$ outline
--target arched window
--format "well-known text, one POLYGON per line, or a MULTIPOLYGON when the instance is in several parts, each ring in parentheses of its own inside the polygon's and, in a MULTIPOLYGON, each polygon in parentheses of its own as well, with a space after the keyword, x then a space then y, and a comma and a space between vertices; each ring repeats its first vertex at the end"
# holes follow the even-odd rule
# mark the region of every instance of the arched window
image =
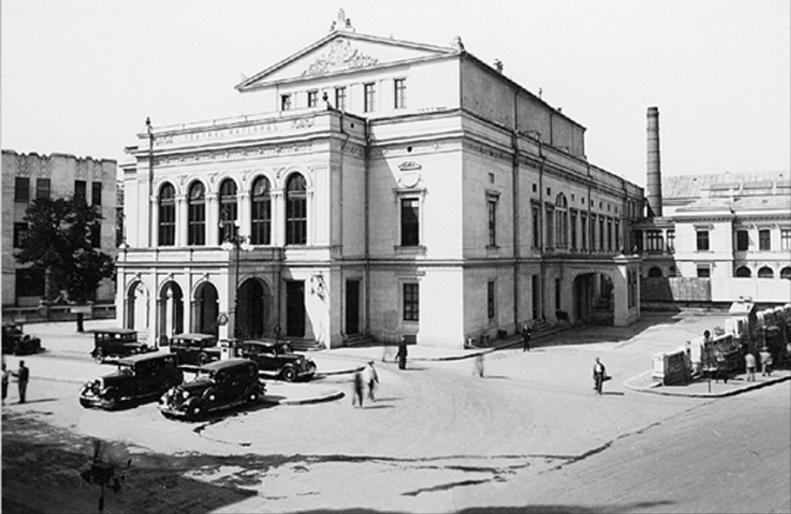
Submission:
POLYGON ((661 268, 655 266, 650 268, 648 273, 648 277, 661 277, 663 276, 661 268))
POLYGON ((251 243, 256 244, 269 245, 271 242, 271 210, 270 187, 267 177, 261 176, 254 181, 251 194, 251 243))
POLYGON ((741 266, 735 270, 735 277, 740 278, 747 278, 751 277, 751 271, 748 267, 744 266, 741 266))
POLYGON ((555 203, 556 219, 556 248, 566 248, 568 245, 568 205, 567 200, 564 194, 561 193, 557 195, 555 203))
POLYGON ((188 245, 205 245, 205 190, 202 182, 194 182, 189 190, 188 199, 188 245))
POLYGON ((159 195, 158 216, 159 227, 158 228, 158 246, 173 246, 175 243, 175 190, 172 184, 166 183, 161 187, 159 195))
POLYGON ((773 278, 774 276, 773 270, 769 267, 765 266, 758 270, 758 278, 773 278))
POLYGON ((221 244, 231 236, 235 235, 235 230, 237 219, 237 209, 236 186, 235 182, 231 179, 226 179, 221 182, 219 198, 220 208, 220 220, 222 224, 218 235, 219 239, 218 244, 221 244))
POLYGON ((304 177, 296 172, 288 179, 286 189, 286 244, 302 245, 306 244, 306 221, 307 216, 306 209, 306 186, 304 177))
POLYGON ((791 267, 785 267, 781 269, 780 274, 780 278, 785 279, 791 280, 791 267))

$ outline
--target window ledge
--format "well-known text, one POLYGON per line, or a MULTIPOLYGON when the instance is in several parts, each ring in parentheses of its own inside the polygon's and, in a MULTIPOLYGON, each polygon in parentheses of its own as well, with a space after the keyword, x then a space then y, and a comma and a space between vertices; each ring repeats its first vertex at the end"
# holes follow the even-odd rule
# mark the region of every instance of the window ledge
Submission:
POLYGON ((396 253, 412 255, 425 255, 426 251, 426 247, 422 245, 410 246, 403 246, 395 245, 393 248, 396 253))

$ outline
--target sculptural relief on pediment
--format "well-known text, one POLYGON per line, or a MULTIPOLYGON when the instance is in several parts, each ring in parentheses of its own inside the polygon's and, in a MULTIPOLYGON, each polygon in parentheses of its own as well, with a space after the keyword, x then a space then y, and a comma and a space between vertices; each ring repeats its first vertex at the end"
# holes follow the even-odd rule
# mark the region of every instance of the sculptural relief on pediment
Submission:
POLYGON ((358 49, 353 47, 348 39, 340 38, 331 42, 327 51, 316 59, 302 74, 303 77, 324 74, 343 69, 350 69, 361 68, 376 65, 379 60, 363 53, 358 49))

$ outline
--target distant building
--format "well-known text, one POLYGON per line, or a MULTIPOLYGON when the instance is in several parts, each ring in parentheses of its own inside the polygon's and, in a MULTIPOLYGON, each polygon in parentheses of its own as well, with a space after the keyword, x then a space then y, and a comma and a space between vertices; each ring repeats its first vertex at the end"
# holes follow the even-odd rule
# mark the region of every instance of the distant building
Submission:
MULTIPOLYGON (((44 293, 44 274, 30 269, 28 265, 19 265, 15 259, 13 249, 19 248, 27 233, 27 225, 24 219, 27 207, 36 199, 80 196, 84 197, 89 205, 100 206, 104 218, 95 244, 105 253, 114 257, 117 252, 115 239, 116 161, 105 159, 81 158, 65 154, 55 153, 48 155, 26 154, 3 149, 2 156, 2 243, 4 251, 2 257, 2 302, 4 313, 10 314, 15 307, 25 308, 38 305, 44 293)), ((96 292, 96 302, 112 302, 115 294, 113 280, 104 280, 96 292)))
POLYGON ((661 281, 644 281, 643 300, 729 303, 741 296, 750 296, 757 302, 780 303, 791 301, 791 175, 790 171, 771 172, 731 173, 659 177, 659 150, 652 151, 653 141, 658 141, 658 119, 654 124, 652 117, 658 118, 658 111, 648 111, 649 132, 647 207, 649 216, 633 224, 632 245, 644 258, 640 276, 648 279, 671 278, 670 287, 658 287, 661 281), (655 128, 656 136, 652 138, 651 133, 655 128))
POLYGON ((152 344, 181 331, 217 333, 220 337, 282 337, 336 347, 369 336, 382 340, 460 347, 468 341, 516 332, 522 324, 590 320, 597 308, 608 309, 611 323, 624 326, 639 318, 639 258, 621 251, 644 202, 643 189, 590 163, 585 155, 584 126, 503 75, 502 63, 490 67, 465 50, 459 38, 450 46, 435 46, 357 33, 342 13, 328 35, 235 86, 240 93, 257 95, 267 113, 163 127, 149 126, 138 134, 138 143, 127 148, 133 162, 122 164, 126 234, 118 265, 117 310, 121 323, 147 333, 152 344))

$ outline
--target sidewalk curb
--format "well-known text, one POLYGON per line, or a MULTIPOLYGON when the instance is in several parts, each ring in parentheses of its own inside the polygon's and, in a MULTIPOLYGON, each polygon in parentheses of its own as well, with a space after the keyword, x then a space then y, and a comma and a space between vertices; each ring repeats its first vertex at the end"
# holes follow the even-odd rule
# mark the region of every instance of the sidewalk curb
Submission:
POLYGON ((699 398, 716 398, 732 396, 756 389, 783 382, 791 379, 791 375, 760 382, 757 382, 734 389, 718 393, 688 393, 663 390, 659 384, 653 386, 641 387, 632 386, 628 383, 641 377, 650 371, 643 373, 623 382, 624 386, 629 389, 638 392, 668 396, 699 398))
POLYGON ((283 399, 273 403, 280 405, 299 405, 312 404, 333 401, 344 397, 345 393, 339 390, 332 393, 320 396, 302 399, 283 399))
POLYGON ((365 366, 360 366, 354 368, 344 369, 333 371, 317 372, 315 376, 317 377, 321 377, 337 375, 355 373, 363 370, 365 366))

